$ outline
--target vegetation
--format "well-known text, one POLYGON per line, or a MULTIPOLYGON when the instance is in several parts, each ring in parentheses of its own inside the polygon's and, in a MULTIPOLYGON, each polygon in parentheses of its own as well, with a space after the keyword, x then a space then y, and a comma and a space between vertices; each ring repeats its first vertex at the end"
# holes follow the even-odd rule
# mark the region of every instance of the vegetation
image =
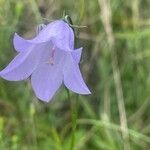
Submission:
POLYGON ((12 41, 14 32, 18 33, 24 37, 29 38, 33 37, 36 33, 36 26, 41 23, 47 23, 53 20, 61 18, 64 10, 72 18, 74 25, 84 25, 88 27, 84 28, 75 28, 77 39, 76 47, 84 47, 81 65, 81 69, 87 84, 93 93, 89 96, 84 96, 69 92, 69 94, 63 86, 58 92, 50 103, 44 103, 36 98, 30 86, 30 81, 15 82, 11 82, 0 79, 0 149, 7 150, 69 150, 125 150, 148 150, 150 146, 150 59, 150 0, 144 0, 73 0, 0 0, 0 69, 2 70, 16 54, 13 47, 12 41))

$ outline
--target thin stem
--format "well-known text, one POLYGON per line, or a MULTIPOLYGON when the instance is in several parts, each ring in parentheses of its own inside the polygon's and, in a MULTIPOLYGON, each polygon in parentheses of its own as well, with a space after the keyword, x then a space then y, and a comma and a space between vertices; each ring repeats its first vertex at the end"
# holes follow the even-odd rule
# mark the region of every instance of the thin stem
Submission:
POLYGON ((73 150, 74 149, 75 141, 75 134, 77 123, 77 115, 76 102, 72 100, 74 99, 71 99, 70 93, 68 89, 67 88, 68 99, 70 102, 71 115, 72 127, 72 135, 71 139, 70 150, 73 150))
MULTIPOLYGON (((30 116, 30 123, 32 130, 31 129, 32 133, 31 133, 33 140, 34 150, 37 150, 38 148, 37 135, 36 130, 35 115, 35 111, 34 98, 32 98, 32 100, 30 104, 29 114, 30 116)), ((30 83, 27 84, 29 91, 31 91, 31 87, 30 83)))
POLYGON ((38 145, 37 147, 38 144, 37 139, 36 128, 34 114, 34 108, 35 110, 34 105, 32 102, 30 105, 30 121, 32 128, 32 133, 34 145, 34 149, 37 150, 38 148, 37 149, 38 145))

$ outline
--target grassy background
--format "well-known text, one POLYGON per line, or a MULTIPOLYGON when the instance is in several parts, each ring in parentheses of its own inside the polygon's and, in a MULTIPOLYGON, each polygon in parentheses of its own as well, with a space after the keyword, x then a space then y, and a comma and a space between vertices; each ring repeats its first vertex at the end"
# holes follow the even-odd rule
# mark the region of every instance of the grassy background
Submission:
POLYGON ((81 69, 87 84, 92 91, 92 95, 88 96, 78 96, 74 93, 70 93, 71 103, 64 87, 61 88, 51 102, 47 104, 37 100, 30 86, 27 82, 11 82, 0 79, 0 149, 20 150, 70 150, 68 149, 83 150, 148 150, 150 146, 150 60, 150 0, 114 0, 112 1, 98 0, 8 0, 0 0, 0 69, 4 68, 16 54, 13 47, 12 40, 15 31, 24 37, 29 38, 34 37, 37 24, 47 22, 44 18, 51 20, 57 19, 61 17, 64 10, 69 14, 76 25, 85 25, 88 27, 75 31, 79 33, 78 43, 78 47, 83 46, 84 48, 81 64, 81 69))

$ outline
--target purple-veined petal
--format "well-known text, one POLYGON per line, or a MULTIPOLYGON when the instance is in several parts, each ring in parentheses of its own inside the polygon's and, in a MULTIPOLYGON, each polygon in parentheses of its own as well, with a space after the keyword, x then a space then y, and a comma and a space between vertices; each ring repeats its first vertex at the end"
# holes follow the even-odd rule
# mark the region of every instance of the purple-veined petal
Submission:
POLYGON ((80 71, 79 66, 74 60, 72 57, 72 55, 68 53, 67 55, 65 64, 63 69, 64 79, 64 83, 66 87, 74 92, 78 93, 79 94, 89 94, 91 93, 85 83, 82 76, 80 71))
POLYGON ((23 80, 28 78, 37 66, 39 62, 40 58, 42 54, 42 52, 43 48, 47 45, 42 44, 38 44, 38 45, 31 46, 30 49, 20 52, 8 65, 7 67, 0 72, 0 76, 5 79, 7 80, 14 81, 18 81, 23 80))
POLYGON ((37 97, 42 100, 47 102, 51 100, 55 93, 61 85, 62 83, 63 76, 61 71, 59 67, 46 63, 41 65, 33 72, 33 73, 31 77, 31 81, 33 89, 37 97))
POLYGON ((77 49, 72 51, 72 55, 75 61, 78 63, 80 62, 82 51, 83 48, 79 48, 77 49))

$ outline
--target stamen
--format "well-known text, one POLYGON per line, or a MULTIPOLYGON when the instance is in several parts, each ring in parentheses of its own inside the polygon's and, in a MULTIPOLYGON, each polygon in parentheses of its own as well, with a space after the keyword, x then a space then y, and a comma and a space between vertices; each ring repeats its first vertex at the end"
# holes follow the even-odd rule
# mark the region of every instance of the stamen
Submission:
POLYGON ((54 59, 55 47, 53 46, 50 58, 48 61, 49 62, 45 62, 52 65, 54 65, 54 59))
POLYGON ((54 58, 55 47, 52 48, 52 53, 51 57, 54 58))

